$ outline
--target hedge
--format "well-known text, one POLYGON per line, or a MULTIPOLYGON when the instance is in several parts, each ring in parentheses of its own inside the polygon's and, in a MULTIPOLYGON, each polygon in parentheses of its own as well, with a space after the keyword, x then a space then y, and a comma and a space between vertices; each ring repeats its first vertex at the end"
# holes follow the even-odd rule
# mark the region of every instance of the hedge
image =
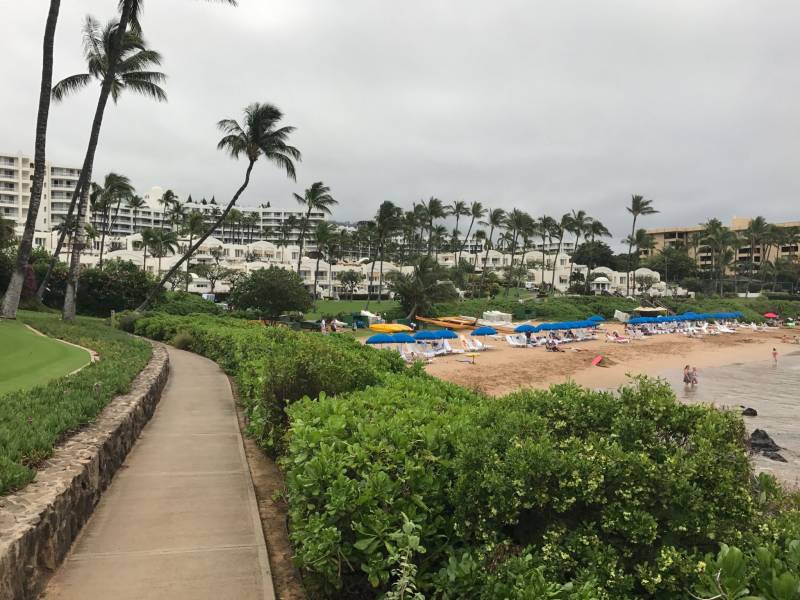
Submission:
POLYGON ((257 438, 263 447, 273 453, 279 452, 287 425, 286 406, 305 396, 314 398, 323 393, 330 394, 349 392, 377 384, 384 374, 404 370, 404 363, 398 354, 381 352, 361 344, 349 335, 326 335, 297 332, 284 327, 269 327, 243 320, 203 315, 181 316, 156 314, 135 319, 134 333, 157 340, 171 341, 181 334, 181 346, 212 359, 235 378, 249 418, 249 432, 257 438))

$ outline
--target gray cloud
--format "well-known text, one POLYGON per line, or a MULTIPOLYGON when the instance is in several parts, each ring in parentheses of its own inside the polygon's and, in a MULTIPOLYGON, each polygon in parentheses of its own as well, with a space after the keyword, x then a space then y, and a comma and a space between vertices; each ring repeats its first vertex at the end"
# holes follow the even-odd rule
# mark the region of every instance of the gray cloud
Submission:
MULTIPOLYGON (((648 227, 695 223, 711 217, 762 214, 773 220, 797 219, 798 184, 794 165, 800 146, 797 102, 800 6, 787 0, 768 3, 679 0, 658 3, 629 0, 539 2, 533 1, 240 0, 239 9, 187 0, 145 0, 144 32, 152 47, 164 53, 170 102, 162 106, 141 98, 125 97, 107 113, 95 173, 113 170, 129 175, 142 191, 159 184, 183 195, 228 197, 240 181, 244 168, 215 150, 218 118, 239 117, 242 107, 253 100, 274 102, 284 110, 287 122, 299 128, 293 140, 305 155, 295 185, 274 168, 260 164, 243 204, 292 205, 291 193, 319 179, 329 184, 340 201, 335 217, 355 219, 371 216, 385 198, 404 205, 431 195, 555 215, 582 207, 622 237, 628 226, 624 206, 632 192, 653 198, 661 213, 644 221, 648 227)), ((14 26, 4 34, 0 78, 7 83, 0 98, 3 127, 0 149, 31 152, 38 86, 41 37, 47 3, 1 1, 0 20, 14 26)), ((48 151, 52 160, 78 165, 82 157, 97 91, 92 89, 66 101, 52 110, 48 151)), ((56 78, 82 69, 79 27, 86 12, 105 20, 112 15, 116 0, 86 0, 63 4, 56 49, 56 78)))

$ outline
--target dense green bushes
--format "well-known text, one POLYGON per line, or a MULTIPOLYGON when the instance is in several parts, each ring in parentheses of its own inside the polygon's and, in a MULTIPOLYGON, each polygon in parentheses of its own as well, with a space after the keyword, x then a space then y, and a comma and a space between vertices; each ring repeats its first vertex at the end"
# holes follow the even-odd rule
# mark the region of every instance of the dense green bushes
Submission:
POLYGON ((203 314, 220 314, 221 310, 214 302, 204 299, 199 295, 182 291, 177 291, 173 292, 165 292, 162 298, 156 301, 153 307, 153 311, 176 315, 203 314))
POLYGON ((66 340, 97 351, 101 359, 71 376, 61 378, 25 391, 11 393, 0 396, 0 494, 20 488, 33 478, 36 465, 50 455, 55 444, 67 433, 90 422, 114 396, 128 391, 131 382, 147 363, 151 355, 151 346, 146 342, 110 328, 95 319, 79 318, 73 323, 64 323, 57 315, 25 313, 19 316, 26 323, 50 336, 66 340))
MULTIPOLYGON (((741 547, 748 561, 742 581, 767 589, 754 572, 760 546, 772 548, 772 568, 783 581, 799 573, 787 565, 800 535, 800 514, 770 477, 754 478, 746 453, 742 420, 732 413, 679 403, 667 384, 641 378, 616 394, 593 392, 568 383, 545 391, 524 391, 501 398, 488 398, 426 375, 420 368, 405 369, 395 353, 373 351, 347 336, 296 333, 285 328, 265 328, 242 320, 208 316, 182 317, 151 315, 135 322, 136 333, 183 344, 214 359, 235 376, 250 416, 251 430, 268 450, 278 454, 285 474, 290 534, 296 560, 312 597, 347 598, 409 597, 415 589, 429 598, 606 600, 673 599, 708 590, 710 562, 722 541, 741 547)), ((611 306, 583 304, 580 309, 603 313, 611 306)))
POLYGON ((298 562, 316 593, 338 597, 371 597, 392 587, 391 574, 397 567, 390 537, 402 528, 404 515, 419 528, 420 544, 426 551, 414 557, 417 587, 434 597, 502 598, 518 585, 551 587, 564 597, 589 589, 591 598, 672 598, 682 596, 694 580, 697 561, 720 540, 740 540, 755 514, 742 422, 731 414, 678 403, 667 385, 642 379, 617 395, 593 392, 568 384, 544 392, 525 391, 500 399, 483 398, 423 375, 392 377, 382 386, 343 396, 296 403, 288 410, 291 418, 288 452, 282 463, 286 471, 292 537, 298 562), (559 588, 565 581, 574 583, 572 590, 559 588))
POLYGON ((138 318, 134 325, 135 333, 157 340, 172 341, 178 336, 183 347, 211 358, 237 378, 242 399, 248 411, 251 433, 257 436, 263 447, 273 452, 280 449, 287 424, 285 410, 287 405, 305 396, 316 397, 321 393, 334 394, 361 389, 379 382, 384 374, 403 370, 403 363, 398 354, 380 352, 362 345, 350 336, 305 334, 282 327, 266 327, 243 320, 199 315, 188 317, 155 314, 138 318))

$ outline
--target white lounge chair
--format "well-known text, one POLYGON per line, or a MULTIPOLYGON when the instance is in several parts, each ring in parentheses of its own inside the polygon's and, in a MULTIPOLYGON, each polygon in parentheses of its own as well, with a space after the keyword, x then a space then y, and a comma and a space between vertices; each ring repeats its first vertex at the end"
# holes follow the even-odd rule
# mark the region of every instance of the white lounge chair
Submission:
POLYGON ((460 353, 464 353, 464 349, 452 348, 448 340, 442 340, 442 344, 445 349, 448 353, 453 353, 457 354, 460 353))
POLYGON ((492 348, 494 347, 487 344, 486 344, 479 339, 476 338, 472 341, 475 346, 476 350, 480 351, 484 351, 492 348))
POLYGON ((513 347, 518 348, 527 348, 527 343, 520 340, 518 336, 506 335, 506 339, 507 343, 513 347))

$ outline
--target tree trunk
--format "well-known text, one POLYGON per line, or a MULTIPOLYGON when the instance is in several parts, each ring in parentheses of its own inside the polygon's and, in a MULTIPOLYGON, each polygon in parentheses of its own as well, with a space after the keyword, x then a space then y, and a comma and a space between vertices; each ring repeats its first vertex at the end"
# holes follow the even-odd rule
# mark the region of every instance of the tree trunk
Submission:
POLYGON ((301 263, 303 255, 304 243, 305 234, 308 226, 308 222, 310 217, 311 207, 309 207, 307 211, 306 216, 303 221, 301 228, 300 238, 299 240, 300 244, 299 248, 300 248, 297 264, 297 268, 298 276, 300 273, 301 263))
POLYGON ((371 300, 371 283, 374 275, 375 261, 373 258, 369 277, 367 283, 367 301, 365 306, 365 310, 369 309, 369 304, 371 300))
POLYGON ((228 214, 235 204, 240 196, 249 184, 251 172, 255 161, 250 159, 243 184, 238 189, 226 207, 212 227, 205 231, 181 258, 161 279, 152 289, 144 301, 136 310, 140 312, 146 309, 155 298, 164 284, 199 247, 211 234, 228 214))
MULTIPOLYGON (((570 260, 570 267, 568 281, 567 283, 568 289, 569 292, 569 288, 572 284, 572 277, 574 266, 574 262, 571 255, 570 260)), ((573 254, 577 251, 579 244, 580 236, 580 232, 577 232, 576 235, 575 248, 573 254)))
POLYGON ((382 240, 379 247, 380 259, 379 283, 378 296, 378 303, 382 303, 382 297, 383 275, 384 253, 385 240, 382 240))
POLYGON ((40 206, 46 165, 46 141, 52 83, 54 39, 60 6, 60 0, 51 0, 44 34, 41 83, 35 135, 34 171, 31 187, 29 207, 23 234, 18 247, 15 267, 5 295, 0 318, 15 319, 24 283, 26 268, 32 252, 36 222, 40 206))
POLYGON ((558 243, 558 248, 556 256, 553 262, 553 267, 551 283, 551 293, 554 294, 555 292, 555 282, 557 262, 559 258, 562 248, 564 234, 562 230, 558 243))
POLYGON ((626 288, 626 295, 630 295, 631 264, 631 255, 633 244, 634 237, 635 233, 635 225, 638 216, 634 215, 633 220, 631 234, 629 241, 629 250, 627 260, 626 288))
POLYGON ((319 267, 320 257, 319 251, 317 251, 317 256, 314 274, 313 295, 315 299, 317 299, 318 271, 319 267))
POLYGON ((483 294, 486 274, 488 265, 488 257, 490 249, 491 242, 493 235, 494 227, 493 224, 490 228, 490 233, 486 245, 484 256, 484 262, 482 271, 481 276, 481 294, 483 294))
MULTIPOLYGON (((463 254, 463 252, 466 247, 467 243, 469 239, 469 236, 474 225, 475 217, 473 216, 472 218, 466 235, 461 246, 460 253, 461 254, 463 254)), ((460 254, 459 256, 459 263, 460 261, 460 254)))
POLYGON ((65 321, 71 321, 75 319, 80 262, 79 258, 85 241, 85 233, 84 224, 88 199, 89 187, 88 183, 91 179, 94 158, 99 138, 104 112, 114 79, 117 65, 117 58, 121 45, 122 39, 127 29, 133 6, 133 0, 125 0, 119 24, 111 42, 111 49, 112 55, 103 80, 95 114, 92 129, 81 175, 84 182, 82 187, 78 209, 78 215, 65 297, 62 316, 65 321))
MULTIPOLYGON (((187 257, 186 264, 185 292, 189 293, 188 292, 190 272, 190 262, 191 255, 187 257)), ((189 239, 189 249, 192 245, 193 235, 190 232, 189 239)))

